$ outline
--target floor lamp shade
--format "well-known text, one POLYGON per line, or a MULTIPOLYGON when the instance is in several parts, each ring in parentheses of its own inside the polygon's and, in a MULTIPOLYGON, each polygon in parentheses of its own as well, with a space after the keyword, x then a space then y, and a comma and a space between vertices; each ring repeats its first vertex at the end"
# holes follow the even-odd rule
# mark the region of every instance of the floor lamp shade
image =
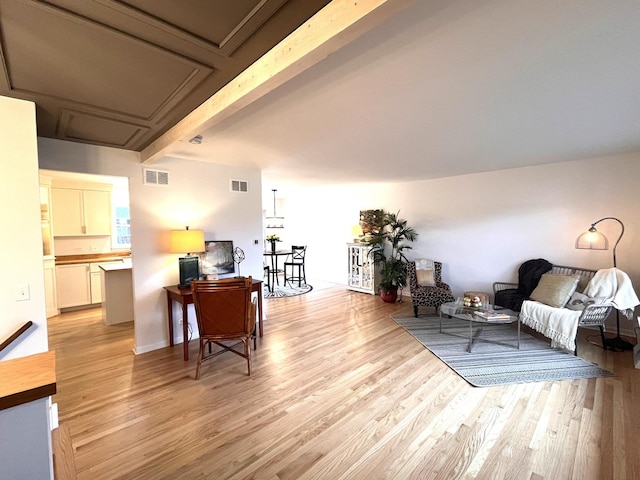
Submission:
POLYGON ((602 250, 608 250, 608 239, 601 233, 596 230, 595 227, 591 227, 589 230, 583 233, 577 238, 576 243, 576 249, 602 250))
POLYGON ((186 253, 187 256, 179 258, 179 287, 186 288, 190 286, 191 280, 198 279, 199 275, 198 257, 189 255, 193 253, 205 252, 204 233, 202 230, 190 230, 187 226, 185 230, 172 230, 170 240, 170 253, 186 253))
POLYGON ((620 234, 613 248, 613 266, 617 268, 616 254, 616 250, 619 243, 624 234, 625 229, 622 221, 614 217, 604 217, 591 224, 590 228, 579 236, 576 241, 575 247, 578 249, 603 250, 607 250, 609 247, 609 243, 607 237, 596 229, 596 225, 605 220, 613 220, 620 224, 621 230, 620 234))

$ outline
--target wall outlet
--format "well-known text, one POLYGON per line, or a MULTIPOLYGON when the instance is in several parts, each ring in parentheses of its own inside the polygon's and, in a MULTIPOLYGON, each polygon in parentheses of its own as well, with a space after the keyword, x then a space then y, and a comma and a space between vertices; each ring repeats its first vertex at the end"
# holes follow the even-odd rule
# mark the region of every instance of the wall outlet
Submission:
POLYGON ((30 299, 30 295, 29 284, 20 284, 16 286, 16 301, 25 301, 30 299))
POLYGON ((91 247, 90 245, 90 252, 98 252, 99 250, 100 249, 96 246, 92 245, 91 247))
POLYGON ((260 240, 258 239, 253 239, 253 245, 258 245, 260 244, 260 240))

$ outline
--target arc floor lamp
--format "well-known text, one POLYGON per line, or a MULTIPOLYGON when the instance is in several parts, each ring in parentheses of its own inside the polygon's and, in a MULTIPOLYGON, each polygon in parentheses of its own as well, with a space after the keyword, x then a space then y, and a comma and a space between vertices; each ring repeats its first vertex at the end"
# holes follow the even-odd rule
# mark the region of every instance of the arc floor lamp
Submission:
MULTIPOLYGON (((596 229, 596 225, 601 222, 607 220, 613 220, 619 223, 621 228, 621 232, 613 248, 613 267, 617 269, 616 249, 625 231, 624 224, 618 218, 612 217, 604 217, 591 224, 591 227, 577 238, 575 246, 577 249, 606 250, 610 247, 607 237, 596 229)), ((615 351, 631 350, 633 345, 620 337, 620 325, 619 312, 616 308, 617 336, 606 340, 605 348, 615 351)))

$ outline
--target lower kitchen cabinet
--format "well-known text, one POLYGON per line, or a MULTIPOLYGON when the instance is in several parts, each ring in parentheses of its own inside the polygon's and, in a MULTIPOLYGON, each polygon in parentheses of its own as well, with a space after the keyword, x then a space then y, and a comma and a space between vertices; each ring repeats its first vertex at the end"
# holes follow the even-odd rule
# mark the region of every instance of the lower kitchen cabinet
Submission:
POLYGON ((57 309, 99 304, 103 302, 101 271, 100 266, 107 265, 122 264, 121 260, 116 261, 95 262, 75 264, 59 265, 55 266, 56 272, 55 278, 57 293, 57 309))
POLYGON ((45 290, 46 312, 46 317, 50 318, 57 315, 59 313, 57 303, 55 265, 55 258, 44 259, 44 270, 45 290))
POLYGON ((80 263, 82 264, 56 265, 56 280, 58 309, 92 304, 91 293, 90 263, 80 263))
POLYGON ((112 261, 95 263, 95 262, 90 263, 90 280, 91 302, 93 304, 98 304, 102 303, 104 299, 103 296, 102 279, 101 270, 102 272, 101 266, 106 266, 121 265, 123 262, 120 260, 116 261, 112 261))
POLYGON ((98 264, 91 263, 90 266, 90 280, 91 302, 93 304, 102 303, 101 271, 98 264))

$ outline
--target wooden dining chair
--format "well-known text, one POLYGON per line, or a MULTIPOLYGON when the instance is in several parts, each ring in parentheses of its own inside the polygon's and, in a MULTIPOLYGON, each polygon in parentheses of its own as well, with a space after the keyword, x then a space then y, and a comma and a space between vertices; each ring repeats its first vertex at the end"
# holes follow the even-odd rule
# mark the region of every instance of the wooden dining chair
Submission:
POLYGON ((256 347, 255 329, 256 325, 256 303, 251 301, 252 277, 241 277, 228 279, 212 280, 195 280, 191 282, 191 287, 199 334, 199 349, 195 379, 199 379, 201 363, 227 351, 237 354, 247 360, 248 374, 251 375, 251 341, 253 337, 254 351, 256 347), (212 352, 212 344, 216 345, 223 349, 212 352), (242 350, 236 349, 239 345, 243 346, 242 350))

